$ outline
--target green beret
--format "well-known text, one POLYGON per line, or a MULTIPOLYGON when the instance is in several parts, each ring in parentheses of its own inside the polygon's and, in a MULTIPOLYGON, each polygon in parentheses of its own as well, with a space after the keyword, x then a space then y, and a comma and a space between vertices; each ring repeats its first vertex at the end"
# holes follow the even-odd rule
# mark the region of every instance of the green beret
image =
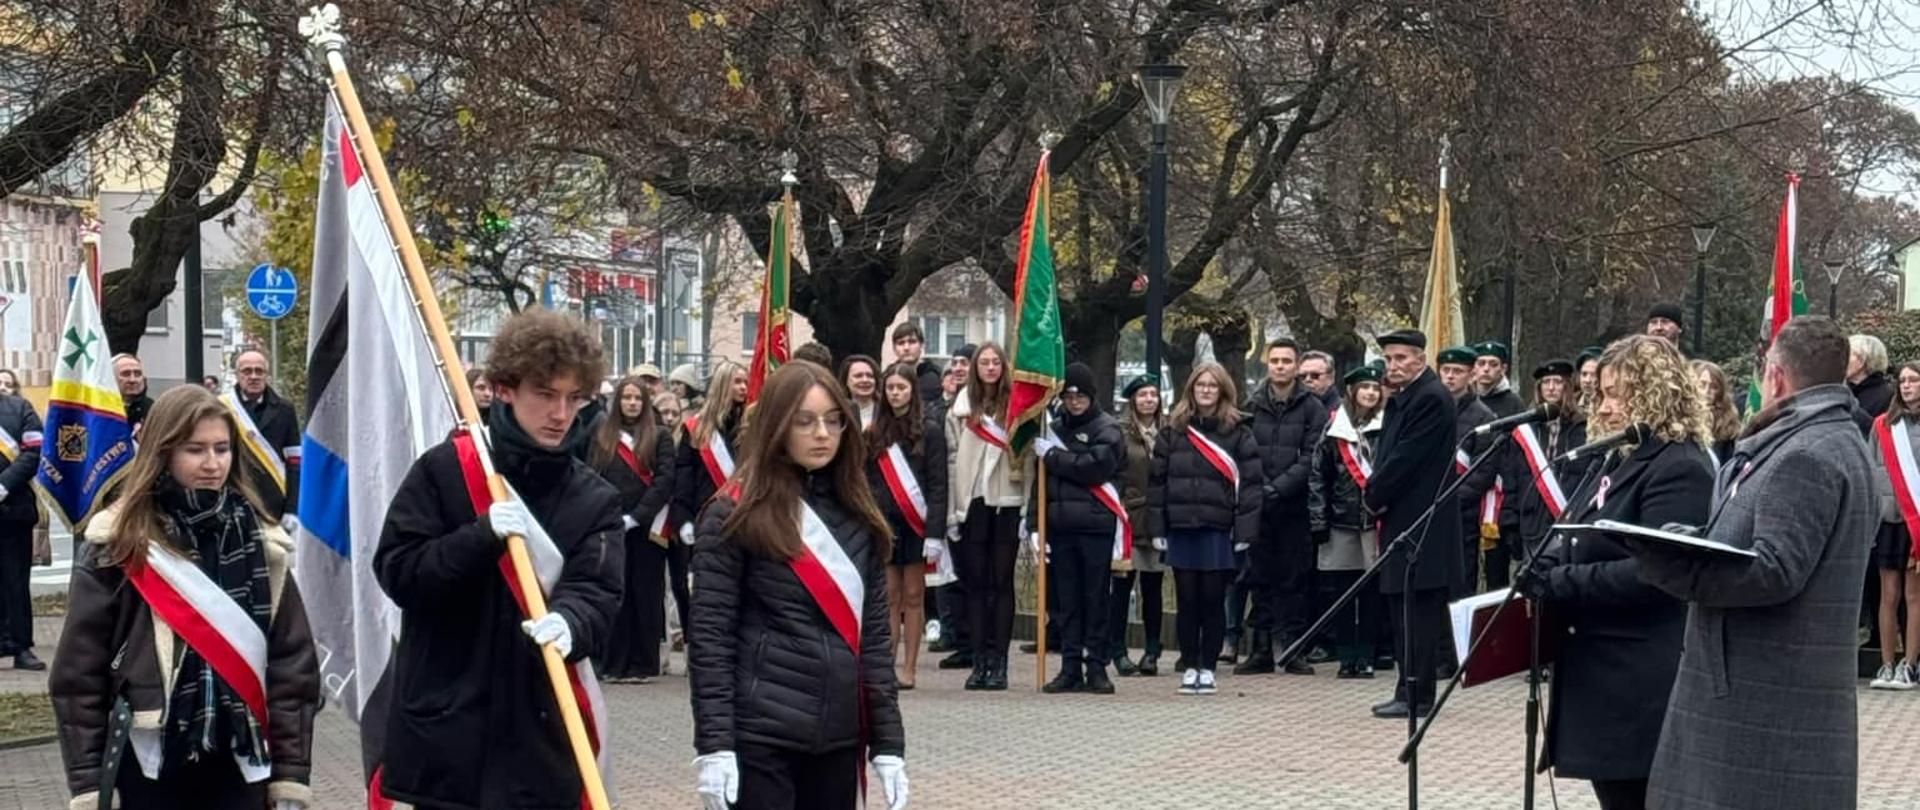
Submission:
POLYGON ((1511 364, 1511 352, 1506 345, 1498 341, 1489 340, 1475 344, 1473 348, 1476 357, 1496 357, 1504 364, 1511 364))
POLYGON ((1355 368, 1343 376, 1344 385, 1351 385, 1362 382, 1380 382, 1384 376, 1384 365, 1369 363, 1355 368))
POLYGON ((1474 366, 1476 359, 1476 352, 1470 347, 1466 346, 1450 347, 1438 354, 1437 365, 1449 365, 1474 366))

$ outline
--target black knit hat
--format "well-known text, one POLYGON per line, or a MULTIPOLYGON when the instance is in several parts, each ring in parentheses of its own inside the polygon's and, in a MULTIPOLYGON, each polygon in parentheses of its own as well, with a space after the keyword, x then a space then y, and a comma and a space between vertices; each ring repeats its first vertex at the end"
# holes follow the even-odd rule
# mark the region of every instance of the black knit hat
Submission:
POLYGON ((1074 393, 1095 397, 1097 390, 1097 383, 1091 368, 1081 362, 1073 362, 1066 367, 1064 375, 1064 386, 1061 391, 1062 395, 1074 393))
POLYGON ((1130 401, 1141 389, 1149 387, 1159 388, 1159 381, 1156 375, 1150 374, 1141 374, 1131 379, 1123 389, 1123 396, 1130 401))
POLYGON ((1654 304, 1648 311, 1647 320, 1651 321, 1657 318, 1669 320, 1683 328, 1685 328, 1684 313, 1681 307, 1677 304, 1669 302, 1663 302, 1654 304))
POLYGON ((957 358, 964 358, 971 361, 976 353, 977 349, 975 344, 968 343, 961 346, 952 353, 952 357, 957 358))

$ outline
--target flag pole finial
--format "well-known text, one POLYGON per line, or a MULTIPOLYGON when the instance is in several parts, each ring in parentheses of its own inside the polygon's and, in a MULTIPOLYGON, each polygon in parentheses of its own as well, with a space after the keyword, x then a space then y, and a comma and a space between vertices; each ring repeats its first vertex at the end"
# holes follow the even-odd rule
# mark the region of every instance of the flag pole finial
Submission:
POLYGON ((1440 137, 1439 172, 1439 184, 1442 191, 1446 190, 1448 186, 1448 174, 1450 159, 1451 142, 1450 135, 1444 134, 1440 137))
POLYGON ((1044 151, 1051 151, 1063 137, 1060 134, 1052 129, 1042 131, 1038 137, 1038 143, 1044 151))
POLYGON ((345 45, 345 37, 340 31, 340 11, 333 2, 322 5, 310 7, 309 13, 301 18, 298 24, 298 30, 316 50, 331 53, 338 52, 345 45))
POLYGON ((783 151, 780 157, 780 163, 782 170, 780 181, 786 188, 790 189, 798 183, 796 172, 799 160, 795 152, 790 149, 783 151))

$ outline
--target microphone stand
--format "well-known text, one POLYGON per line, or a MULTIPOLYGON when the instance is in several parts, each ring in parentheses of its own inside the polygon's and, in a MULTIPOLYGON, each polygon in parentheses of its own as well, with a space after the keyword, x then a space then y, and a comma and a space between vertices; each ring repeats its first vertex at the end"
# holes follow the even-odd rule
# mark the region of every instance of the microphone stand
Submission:
MULTIPOLYGON (((1309 642, 1320 635, 1336 616, 1345 610, 1374 579, 1389 560, 1404 550, 1411 550, 1416 556, 1408 564, 1402 592, 1408 595, 1403 604, 1403 650, 1410 651, 1413 645, 1414 620, 1410 586, 1418 552, 1437 510, 1444 504, 1459 505, 1452 498, 1464 481, 1477 469, 1498 452, 1509 434, 1494 431, 1495 441, 1450 482, 1442 487, 1423 512, 1385 547, 1374 563, 1303 633, 1276 657, 1276 667, 1283 667, 1304 651, 1309 642)), ((1398 667, 1409 704, 1409 734, 1417 734, 1420 729, 1416 692, 1418 676, 1412 672, 1406 661, 1399 661, 1398 667)), ((1408 766, 1408 809, 1418 809, 1418 764, 1412 753, 1410 747, 1403 750, 1400 761, 1408 766)), ((1451 514, 1450 519, 1458 519, 1458 514, 1451 514)), ((1456 447, 1468 438, 1463 437, 1456 447)))
MULTIPOLYGON (((1542 605, 1530 604, 1528 608, 1529 634, 1529 651, 1528 692, 1524 725, 1525 745, 1525 764, 1523 782, 1523 810, 1534 810, 1536 794, 1536 763, 1539 748, 1541 685, 1544 681, 1540 653, 1541 647, 1542 605)), ((1415 761, 1417 750, 1450 697, 1463 681, 1470 663, 1478 653, 1485 638, 1484 634, 1470 638, 1469 649, 1462 654, 1455 674, 1437 697, 1427 718, 1418 724, 1398 755, 1399 762, 1408 763, 1415 761)), ((1508 607, 1524 598, 1525 585, 1535 574, 1535 560, 1553 538, 1549 537, 1526 548, 1522 564, 1509 590, 1509 597, 1496 606, 1485 626, 1493 627, 1508 607)), ((1571 495, 1567 509, 1572 510, 1597 469, 1591 466, 1571 495)))

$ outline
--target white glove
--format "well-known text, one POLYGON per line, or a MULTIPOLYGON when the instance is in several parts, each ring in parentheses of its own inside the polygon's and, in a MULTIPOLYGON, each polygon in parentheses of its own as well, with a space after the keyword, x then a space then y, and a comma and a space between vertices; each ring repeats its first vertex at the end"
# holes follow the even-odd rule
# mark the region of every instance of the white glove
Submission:
POLYGON ((947 527, 946 536, 949 542, 960 542, 962 534, 962 527, 959 523, 950 522, 947 527))
POLYGON ((905 763, 901 757, 889 755, 883 755, 872 758, 872 764, 888 802, 888 810, 902 810, 907 807, 909 795, 909 781, 904 771, 905 763))
POLYGON ((924 547, 924 559, 931 562, 936 562, 948 552, 946 545, 944 540, 937 538, 927 538, 924 547))
POLYGON ((1032 446, 1037 457, 1044 459, 1051 450, 1064 448, 1064 444, 1050 433, 1044 433, 1032 440, 1032 446))
POLYGON ((1159 552, 1166 552, 1168 548, 1168 542, 1166 537, 1156 537, 1151 539, 1151 545, 1153 549, 1159 552))
POLYGON ((516 499, 507 499, 494 502, 488 509, 488 521, 497 537, 504 540, 511 535, 527 536, 534 521, 524 503, 516 499))
POLYGON ((5 486, 0 486, 0 500, 4 500, 9 493, 9 491, 5 486))
POLYGON ((572 641, 570 628, 563 616, 555 612, 549 612, 538 619, 522 622, 523 631, 538 645, 543 647, 551 643, 563 659, 570 654, 572 641))
POLYGON ((1248 551, 1250 548, 1250 543, 1244 542, 1235 542, 1232 548, 1235 553, 1242 553, 1248 551))
MULTIPOLYGON (((296 515, 289 513, 283 515, 279 525, 289 536, 297 536, 302 525, 296 515)), ((4 500, 5 496, 5 488, 0 486, 0 500, 4 500)))
POLYGON ((635 519, 629 515, 623 515, 622 520, 623 530, 630 531, 639 525, 635 519))
POLYGON ((686 545, 693 545, 695 542, 695 538, 692 524, 690 522, 682 525, 679 531, 679 537, 682 543, 686 545))
POLYGON ((738 799, 740 777, 735 752, 725 751, 696 757, 693 761, 696 772, 696 792, 701 799, 704 810, 725 810, 738 799))
POLYGON ((280 799, 275 802, 274 810, 307 810, 307 804, 289 799, 280 799))

